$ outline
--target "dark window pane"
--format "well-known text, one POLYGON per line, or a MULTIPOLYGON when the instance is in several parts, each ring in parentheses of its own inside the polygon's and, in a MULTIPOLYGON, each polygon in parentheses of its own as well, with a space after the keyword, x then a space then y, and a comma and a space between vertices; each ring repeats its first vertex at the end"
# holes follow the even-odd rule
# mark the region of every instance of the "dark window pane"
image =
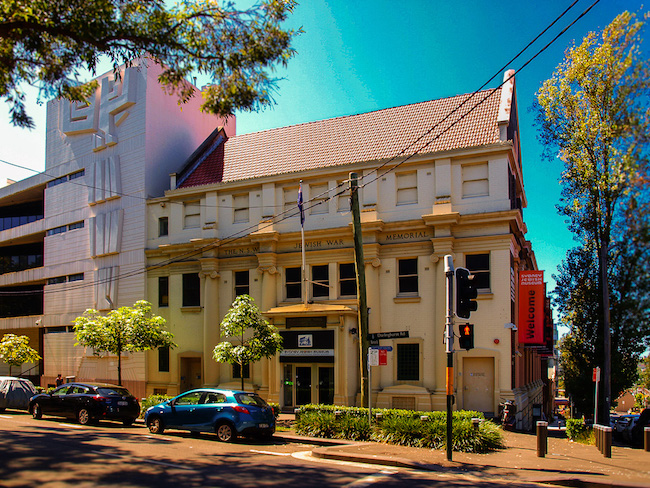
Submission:
POLYGON ((289 299, 302 298, 301 267, 293 267, 285 269, 286 283, 286 298, 289 299))
POLYGON ((169 372, 170 352, 169 347, 162 347, 158 349, 159 355, 159 372, 169 372))
POLYGON ((161 217, 163 218, 159 218, 159 236, 167 236, 168 234, 168 217, 161 217))
POLYGON ((466 266, 473 276, 474 276, 473 281, 474 286, 478 289, 490 289, 490 256, 489 253, 466 255, 466 266))
POLYGON ((190 273, 188 274, 183 274, 183 302, 182 306, 186 307, 189 306, 200 306, 200 279, 198 273, 190 273))
POLYGON ((397 380, 402 381, 419 381, 419 344, 397 344, 397 380))
POLYGON ((418 293, 417 258, 412 258, 410 259, 404 259, 398 260, 398 271, 399 275, 398 279, 399 293, 418 293))
POLYGON ((169 306, 169 277, 163 276, 165 277, 159 277, 158 282, 159 280, 159 304, 158 302, 159 307, 165 307, 169 306))
POLYGON ((340 296, 356 296, 357 289, 356 282, 356 276, 355 267, 354 263, 343 263, 339 265, 340 294, 340 296))
POLYGON ((320 265, 316 266, 312 266, 312 297, 329 297, 329 279, 328 272, 329 268, 328 265, 320 265))
POLYGON ((245 271, 241 271, 235 272, 235 296, 237 296, 245 294, 249 294, 249 270, 245 271))

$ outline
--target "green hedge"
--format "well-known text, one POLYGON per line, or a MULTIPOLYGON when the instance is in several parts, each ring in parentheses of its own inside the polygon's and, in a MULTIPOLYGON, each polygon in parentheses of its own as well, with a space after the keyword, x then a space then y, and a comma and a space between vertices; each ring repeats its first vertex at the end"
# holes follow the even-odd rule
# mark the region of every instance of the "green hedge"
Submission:
POLYGON ((586 425, 583 419, 567 419, 566 424, 566 435, 569 440, 576 442, 590 444, 594 443, 592 430, 590 426, 586 425))
MULTIPOLYGON (((408 446, 442 449, 446 446, 446 412, 428 412, 393 409, 373 409, 373 422, 370 428, 368 421, 368 410, 363 408, 326 405, 304 405, 297 413, 295 427, 298 434, 316 437, 335 438, 353 440, 370 440, 408 446), (376 420, 376 414, 381 414, 381 420, 376 420), (424 416, 426 420, 420 420, 424 416)), ((499 449, 504 447, 503 435, 499 427, 490 421, 485 421, 483 413, 474 411, 459 411, 453 413, 452 449, 456 451, 480 453, 499 449), (478 418, 482 420, 478 430, 474 429, 471 418, 478 418)))

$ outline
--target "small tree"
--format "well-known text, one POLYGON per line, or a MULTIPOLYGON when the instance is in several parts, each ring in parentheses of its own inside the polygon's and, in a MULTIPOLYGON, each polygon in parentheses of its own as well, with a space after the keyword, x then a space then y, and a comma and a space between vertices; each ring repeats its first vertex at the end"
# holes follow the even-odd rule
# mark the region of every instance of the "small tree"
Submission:
POLYGON ((11 366, 19 366, 27 362, 35 362, 41 359, 41 356, 34 349, 29 346, 29 338, 25 335, 20 336, 13 334, 5 334, 0 342, 0 358, 9 365, 9 375, 12 376, 11 366))
POLYGON ((106 352, 117 355, 118 359, 118 384, 121 385, 121 352, 139 352, 162 347, 175 347, 176 345, 173 341, 173 334, 164 329, 165 319, 159 316, 152 316, 150 303, 143 300, 135 303, 133 307, 121 307, 103 316, 97 310, 91 309, 86 310, 83 315, 75 319, 74 329, 78 345, 93 347, 95 354, 106 352))
POLYGON ((282 338, 275 327, 262 317, 259 309, 255 304, 253 298, 248 295, 239 295, 235 300, 221 323, 221 337, 232 338, 232 342, 226 341, 217 344, 213 351, 214 361, 240 365, 241 389, 244 390, 244 365, 258 361, 264 357, 271 358, 278 352, 282 350, 282 338))

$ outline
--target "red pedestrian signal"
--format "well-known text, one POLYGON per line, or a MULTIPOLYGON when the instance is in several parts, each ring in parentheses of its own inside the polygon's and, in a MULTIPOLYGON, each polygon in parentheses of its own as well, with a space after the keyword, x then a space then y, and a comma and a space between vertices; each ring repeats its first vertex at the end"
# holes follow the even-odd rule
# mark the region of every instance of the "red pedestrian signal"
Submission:
POLYGON ((474 348, 474 324, 465 323, 467 324, 460 324, 460 328, 459 347, 468 351, 474 348))

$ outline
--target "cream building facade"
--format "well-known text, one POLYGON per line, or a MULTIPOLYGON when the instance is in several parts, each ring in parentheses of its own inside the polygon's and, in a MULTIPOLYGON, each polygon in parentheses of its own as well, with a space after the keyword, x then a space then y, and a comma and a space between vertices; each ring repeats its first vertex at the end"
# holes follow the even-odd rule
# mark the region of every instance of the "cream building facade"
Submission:
POLYGON ((539 348, 527 348, 517 342, 518 272, 537 268, 522 215, 526 200, 523 184, 514 73, 507 72, 501 89, 232 137, 217 128, 170 178, 170 187, 161 198, 149 199, 146 219, 147 294, 157 313, 166 319, 179 347, 146 354, 147 393, 175 394, 202 385, 239 388, 242 373, 247 387, 287 409, 307 403, 358 404, 359 386, 358 311, 348 185, 350 171, 359 174, 363 240, 370 332, 391 337, 379 342, 392 348, 385 366, 372 367, 372 406, 440 410, 446 406, 445 301, 444 255, 452 254, 455 265, 470 268, 479 287, 478 310, 470 317, 475 326, 475 349, 455 351, 455 407, 496 415, 501 399, 516 399, 524 416, 545 394, 544 359, 539 348), (212 350, 221 339, 219 324, 236 296, 247 292, 284 337, 284 351, 271 360, 263 360, 243 370, 213 361, 212 350), (296 204, 300 180, 305 204, 305 245, 307 286, 303 292, 301 277, 301 227, 296 204))
MULTIPOLYGON (((90 307, 105 311, 122 306, 129 306, 146 296, 146 259, 144 253, 147 198, 161 195, 168 184, 168 175, 179 161, 188 157, 221 120, 199 112, 200 100, 194 99, 181 111, 174 97, 165 94, 157 81, 161 69, 149 61, 142 61, 127 69, 122 69, 118 78, 112 71, 101 76, 95 96, 84 105, 56 99, 47 105, 46 161, 44 173, 0 188, 0 334, 11 333, 26 335, 43 358, 41 364, 23 364, 22 373, 44 386, 52 384, 58 373, 71 378, 117 382, 116 357, 96 357, 91 350, 74 346, 73 320, 90 307)), ((123 365, 124 384, 141 397, 145 389, 145 358, 143 353, 125 354, 123 365)), ((225 130, 234 135, 234 121, 225 130)))

